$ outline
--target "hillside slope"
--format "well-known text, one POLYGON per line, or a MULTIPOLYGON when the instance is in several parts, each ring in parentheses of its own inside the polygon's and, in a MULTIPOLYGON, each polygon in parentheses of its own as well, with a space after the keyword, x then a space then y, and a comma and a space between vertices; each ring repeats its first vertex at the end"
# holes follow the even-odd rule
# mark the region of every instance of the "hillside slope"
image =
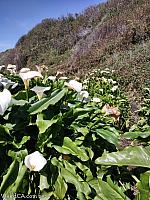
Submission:
POLYGON ((27 35, 22 36, 18 41, 14 50, 9 53, 1 63, 1 55, 0 58, 0 64, 7 64, 11 62, 18 65, 18 69, 25 66, 32 67, 36 65, 47 64, 50 70, 64 69, 69 74, 81 76, 93 68, 111 68, 116 70, 116 73, 124 85, 126 86, 127 90, 132 87, 138 90, 150 83, 150 66, 149 68, 150 60, 150 0, 111 0, 105 3, 90 7, 80 14, 72 15, 70 14, 66 17, 55 19, 46 19, 44 20, 30 31, 27 35))

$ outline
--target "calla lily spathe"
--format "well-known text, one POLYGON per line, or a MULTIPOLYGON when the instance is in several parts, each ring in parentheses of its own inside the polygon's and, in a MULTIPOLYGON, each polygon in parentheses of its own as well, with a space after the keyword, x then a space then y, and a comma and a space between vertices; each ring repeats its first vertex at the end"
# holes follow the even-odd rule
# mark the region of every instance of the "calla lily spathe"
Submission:
POLYGON ((113 92, 115 92, 118 88, 118 86, 113 86, 111 90, 113 92))
POLYGON ((16 65, 8 64, 7 69, 10 73, 11 74, 16 74, 16 65))
POLYGON ((103 83, 107 83, 109 81, 104 77, 101 78, 103 83))
POLYGON ((56 80, 56 76, 49 76, 47 79, 54 81, 56 80))
POLYGON ((83 91, 81 91, 80 94, 83 98, 88 98, 89 97, 89 93, 85 90, 83 91))
POLYGON ((60 79, 58 80, 67 80, 69 78, 67 77, 63 76, 65 77, 62 76, 58 78, 60 79))
POLYGON ((85 89, 84 91, 82 91, 79 93, 78 93, 77 97, 79 101, 85 102, 89 102, 90 101, 89 94, 85 89))
POLYGON ((74 90, 78 92, 81 92, 82 88, 82 83, 79 82, 75 80, 71 80, 67 83, 66 81, 65 85, 69 87, 69 88, 74 90))
POLYGON ((114 84, 118 83, 112 79, 108 79, 108 82, 114 84))
POLYGON ((20 71, 20 73, 25 73, 31 70, 29 69, 31 68, 22 68, 20 71))
POLYGON ((28 68, 24 68, 22 69, 22 71, 24 70, 23 69, 25 70, 24 71, 26 72, 21 72, 19 74, 23 81, 25 86, 25 89, 28 89, 29 87, 29 83, 30 79, 37 77, 43 78, 43 76, 41 75, 42 74, 37 71, 28 71, 28 68))
POLYGON ((35 92, 37 95, 39 100, 42 99, 44 92, 50 90, 50 87, 48 87, 36 86, 31 89, 31 90, 35 92))
POLYGON ((15 85, 13 84, 17 84, 16 83, 4 77, 0 77, 0 81, 7 90, 9 87, 15 85))
POLYGON ((5 69, 5 65, 1 65, 0 67, 0 71, 4 69, 5 69))
POLYGON ((5 89, 1 92, 0 93, 0 115, 3 115, 4 113, 7 109, 11 101, 11 92, 10 94, 9 90, 5 89))
POLYGON ((93 97, 92 101, 96 103, 99 103, 101 101, 100 98, 94 97, 93 97))
POLYGON ((16 65, 8 64, 7 69, 16 69, 16 65))
POLYGON ((24 162, 25 162, 25 166, 31 170, 29 171, 39 171, 46 165, 47 161, 40 152, 36 151, 35 152, 30 154, 26 156, 24 162))
POLYGON ((23 80, 28 80, 33 78, 36 77, 41 77, 41 78, 44 76, 40 75, 42 74, 37 71, 26 71, 28 72, 24 72, 22 73, 21 71, 20 76, 23 80))

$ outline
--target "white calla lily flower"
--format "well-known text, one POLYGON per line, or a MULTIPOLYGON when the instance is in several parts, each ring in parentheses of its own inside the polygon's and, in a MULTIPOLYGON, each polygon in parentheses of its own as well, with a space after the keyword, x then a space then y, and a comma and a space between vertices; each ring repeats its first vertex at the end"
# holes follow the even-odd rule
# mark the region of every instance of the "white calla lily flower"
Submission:
POLYGON ((25 162, 24 160, 26 167, 30 169, 30 171, 39 171, 46 165, 47 161, 40 152, 36 151, 35 152, 30 154, 25 157, 25 162))
POLYGON ((104 77, 101 78, 104 83, 107 83, 109 81, 104 77))
POLYGON ((68 107, 73 108, 71 107, 75 107, 75 104, 69 103, 68 102, 68 107))
MULTIPOLYGON (((29 68, 26 68, 27 72, 26 70, 26 72, 20 72, 19 74, 23 81, 25 86, 25 89, 28 89, 29 87, 29 83, 30 79, 37 77, 43 78, 43 76, 41 75, 42 74, 37 71, 28 71, 27 69, 29 68)), ((24 70, 25 71, 25 67, 24 70)))
POLYGON ((108 79, 108 82, 114 84, 118 83, 112 79, 108 79))
POLYGON ((11 92, 10 94, 9 90, 5 89, 1 92, 0 93, 0 115, 3 115, 4 113, 7 109, 11 101, 11 92))
POLYGON ((58 80, 67 80, 69 78, 64 76, 63 78, 63 76, 58 78, 60 79, 58 80))
POLYGON ((20 77, 24 80, 33 79, 31 78, 40 77, 42 78, 44 76, 40 75, 42 74, 37 71, 27 71, 29 72, 21 73, 20 72, 20 77))
POLYGON ((118 86, 113 86, 111 90, 113 92, 117 90, 118 88, 118 86))
POLYGON ((8 64, 7 67, 7 69, 16 69, 16 65, 8 64))
POLYGON ((49 76, 47 79, 54 81, 56 80, 56 76, 49 76))
POLYGON ((100 88, 99 90, 102 94, 104 92, 103 88, 100 88))
POLYGON ((67 83, 64 84, 69 87, 69 88, 74 90, 78 92, 81 92, 82 88, 82 83, 79 82, 75 80, 71 80, 67 83))
POLYGON ((1 65, 0 67, 0 71, 4 69, 5 69, 5 65, 1 65))
POLYGON ((10 69, 16 69, 16 65, 8 64, 7 69, 7 70, 10 69))
POLYGON ((98 103, 102 100, 99 98, 94 97, 92 100, 93 102, 98 103))
POLYGON ((105 73, 109 74, 111 72, 106 69, 104 70, 103 71, 102 69, 101 74, 105 73))
POLYGON ((20 71, 20 73, 25 73, 31 70, 29 69, 31 68, 22 68, 20 71))
POLYGON ((16 65, 8 64, 7 69, 10 73, 11 74, 16 74, 16 67, 17 69, 16 65))
POLYGON ((2 77, 1 76, 0 81, 4 86, 4 88, 8 89, 9 87, 15 85, 13 84, 17 84, 16 83, 4 77, 2 77))
POLYGON ((89 93, 86 91, 81 91, 79 94, 84 98, 88 98, 89 97, 89 93))
POLYGON ((39 100, 42 99, 44 92, 50 90, 50 87, 48 87, 36 86, 31 89, 31 90, 35 92, 37 95, 39 100))
POLYGON ((79 101, 88 102, 90 101, 89 94, 87 91, 80 91, 82 92, 78 93, 77 97, 79 101))

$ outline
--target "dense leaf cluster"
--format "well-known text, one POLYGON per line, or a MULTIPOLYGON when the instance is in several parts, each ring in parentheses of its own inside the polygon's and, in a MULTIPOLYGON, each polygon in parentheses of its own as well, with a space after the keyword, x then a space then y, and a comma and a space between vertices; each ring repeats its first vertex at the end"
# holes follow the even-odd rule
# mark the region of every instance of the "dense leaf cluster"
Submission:
MULTIPOLYGON (((150 171, 148 171, 150 164, 150 152, 149 139, 150 135, 149 112, 149 100, 145 100, 145 105, 140 111, 143 122, 143 127, 140 122, 135 126, 130 128, 127 126, 128 114, 128 103, 126 98, 118 88, 114 91, 112 83, 119 84, 114 80, 104 75, 109 71, 105 71, 101 77, 95 82, 90 78, 84 81, 84 87, 87 87, 91 97, 86 101, 78 98, 78 93, 68 88, 63 80, 56 79, 55 81, 49 80, 45 77, 44 80, 32 80, 30 83, 30 88, 36 85, 47 86, 51 88, 40 101, 37 96, 31 89, 24 91, 24 89, 14 92, 11 105, 4 115, 0 117, 0 162, 4 162, 0 167, 0 172, 1 176, 0 181, 0 193, 7 199, 11 197, 15 200, 14 194, 19 195, 30 196, 32 200, 34 194, 39 199, 78 199, 80 200, 85 199, 89 200, 106 199, 110 200, 115 199, 149 199, 149 181, 150 171), (29 171, 24 164, 24 158, 35 151, 41 152, 48 162, 40 172, 29 171), (106 104, 119 108, 120 114, 125 123, 123 129, 120 120, 116 120, 110 115, 106 113, 103 109, 106 104), (100 98, 100 102, 94 102, 94 97, 100 98)), ((21 79, 13 77, 13 81, 15 80, 23 87, 21 79)))

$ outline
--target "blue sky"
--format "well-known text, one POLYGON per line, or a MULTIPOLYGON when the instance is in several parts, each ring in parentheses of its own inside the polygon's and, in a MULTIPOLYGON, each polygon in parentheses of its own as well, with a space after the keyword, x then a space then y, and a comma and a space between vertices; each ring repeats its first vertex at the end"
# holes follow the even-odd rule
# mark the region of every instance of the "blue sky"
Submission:
POLYGON ((107 1, 105 0, 0 0, 0 52, 5 50, 9 48, 13 48, 20 37, 25 34, 30 30, 37 24, 41 22, 43 19, 52 17, 55 18, 60 17, 64 15, 65 16, 69 13, 80 13, 86 8, 91 5, 94 5, 103 2, 107 1))

